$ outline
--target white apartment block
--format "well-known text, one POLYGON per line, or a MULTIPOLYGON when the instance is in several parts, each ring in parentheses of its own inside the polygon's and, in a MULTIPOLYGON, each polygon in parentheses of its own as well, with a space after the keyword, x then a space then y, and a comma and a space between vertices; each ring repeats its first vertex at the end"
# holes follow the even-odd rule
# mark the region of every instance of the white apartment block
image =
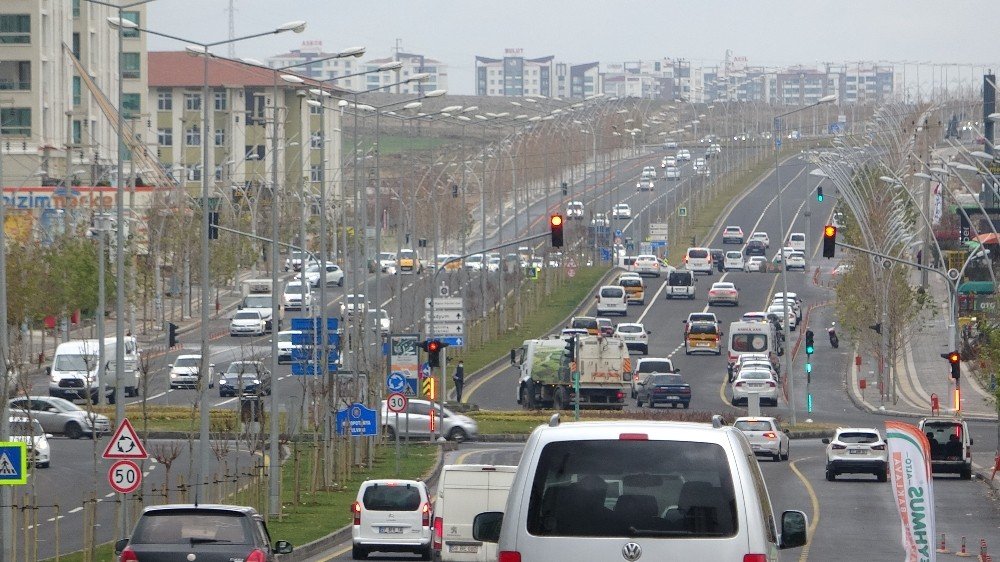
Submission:
POLYGON ((428 73, 432 76, 426 81, 403 84, 391 88, 391 93, 416 94, 437 89, 447 89, 447 66, 440 61, 419 54, 396 51, 392 56, 360 62, 354 57, 328 59, 305 66, 298 66, 308 62, 334 56, 336 52, 324 52, 321 40, 303 41, 301 48, 268 58, 267 63, 270 68, 283 68, 295 66, 294 72, 342 89, 358 92, 373 89, 403 81, 410 76, 421 73, 428 73), (379 66, 396 61, 402 62, 402 68, 394 71, 375 72, 379 66))
POLYGON ((527 58, 523 56, 523 49, 506 49, 503 58, 476 56, 476 95, 485 96, 510 96, 514 97, 533 96, 568 98, 585 98, 601 92, 601 76, 596 62, 576 65, 555 61, 554 56, 535 58, 527 58))
MULTIPOLYGON (((120 107, 133 122, 138 136, 145 141, 149 115, 146 100, 147 56, 145 35, 136 30, 124 30, 122 78, 123 99, 118 100, 118 31, 107 24, 107 17, 117 17, 117 10, 80 0, 3 0, 0 4, 0 149, 2 153, 5 185, 10 186, 77 183, 95 184, 115 181, 117 138, 111 123, 79 76, 64 45, 77 56, 96 85, 116 108, 120 107)), ((123 16, 141 26, 145 25, 145 7, 138 6, 124 12, 123 16)))

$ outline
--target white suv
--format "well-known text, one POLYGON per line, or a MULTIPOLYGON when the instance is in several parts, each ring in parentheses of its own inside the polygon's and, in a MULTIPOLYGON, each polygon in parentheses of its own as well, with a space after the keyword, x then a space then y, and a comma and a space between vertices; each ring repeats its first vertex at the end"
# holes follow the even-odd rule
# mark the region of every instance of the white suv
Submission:
POLYGON ((370 552, 413 552, 421 555, 421 559, 430 561, 432 553, 432 526, 433 516, 427 488, 422 481, 388 479, 384 480, 369 480, 362 483, 351 509, 353 515, 352 536, 352 558, 365 560, 370 552))
POLYGON ((877 429, 871 428, 838 428, 833 439, 823 438, 823 443, 827 444, 826 457, 826 480, 834 481, 837 475, 844 473, 869 473, 875 475, 880 483, 887 481, 888 453, 886 443, 877 429))
POLYGON ((765 454, 770 455, 773 461, 785 461, 789 460, 790 441, 786 430, 782 430, 777 419, 772 417, 739 417, 734 422, 734 426, 743 432, 747 438, 755 454, 765 454))
POLYGON ((680 422, 588 422, 560 424, 557 413, 548 424, 535 429, 525 445, 504 510, 478 514, 473 522, 473 535, 477 541, 498 542, 499 560, 630 560, 705 560, 774 560, 777 549, 796 548, 806 543, 807 518, 801 511, 784 511, 780 525, 775 524, 765 481, 747 440, 739 430, 722 424, 721 416, 714 417, 712 425, 680 422))

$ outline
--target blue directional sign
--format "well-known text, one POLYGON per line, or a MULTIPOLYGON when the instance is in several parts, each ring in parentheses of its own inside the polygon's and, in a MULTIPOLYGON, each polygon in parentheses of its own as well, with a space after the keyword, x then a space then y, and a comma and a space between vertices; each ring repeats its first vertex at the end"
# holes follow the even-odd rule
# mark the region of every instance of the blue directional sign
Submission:
POLYGON ((400 393, 405 391, 407 384, 405 374, 398 372, 393 372, 386 378, 386 387, 389 392, 394 393, 400 393))
POLYGON ((600 257, 601 261, 610 261, 612 258, 611 248, 600 248, 600 257))
POLYGON ((443 342, 448 344, 448 346, 464 346, 464 337, 462 336, 454 335, 440 336, 434 335, 435 339, 441 340, 443 342))
MULTIPOLYGON (((291 321, 291 330, 314 331, 320 328, 322 319, 320 318, 293 318, 291 321)), ((327 326, 328 330, 335 331, 338 329, 339 322, 339 318, 327 318, 327 326)))
POLYGON ((431 376, 431 371, 429 363, 425 362, 420 365, 420 378, 426 378, 431 376))
POLYGON ((621 229, 617 229, 614 231, 614 235, 617 237, 621 237, 623 233, 621 229))
POLYGON ((378 427, 376 413, 375 409, 370 409, 360 403, 354 403, 348 407, 337 411, 336 416, 336 433, 339 435, 347 434, 353 437, 362 436, 376 436, 378 427))
POLYGON ((26 444, 19 442, 0 442, 0 485, 24 485, 27 481, 27 459, 26 444))

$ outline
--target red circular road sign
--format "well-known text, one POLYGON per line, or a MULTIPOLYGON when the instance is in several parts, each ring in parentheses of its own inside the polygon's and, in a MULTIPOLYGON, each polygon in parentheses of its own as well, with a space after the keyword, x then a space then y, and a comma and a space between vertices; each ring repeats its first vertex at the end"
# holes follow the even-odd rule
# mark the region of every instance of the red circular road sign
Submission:
POLYGON ((389 411, 395 413, 401 413, 405 411, 408 401, 406 396, 401 393, 392 393, 387 396, 386 404, 389 411))
POLYGON ((142 472, 136 463, 130 460, 119 460, 110 467, 108 474, 108 481, 110 485, 116 492, 125 494, 130 493, 138 489, 141 484, 142 478, 142 472))

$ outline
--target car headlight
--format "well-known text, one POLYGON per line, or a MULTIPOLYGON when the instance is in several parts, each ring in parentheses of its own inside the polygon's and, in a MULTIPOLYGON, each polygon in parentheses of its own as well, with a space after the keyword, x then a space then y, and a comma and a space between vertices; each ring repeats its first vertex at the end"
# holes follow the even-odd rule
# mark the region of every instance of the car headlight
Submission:
POLYGON ((261 381, 258 379, 252 379, 249 384, 253 385, 257 385, 261 384, 261 381))
POLYGON ((227 379, 223 377, 224 378, 220 378, 219 383, 221 385, 227 385, 227 379))

